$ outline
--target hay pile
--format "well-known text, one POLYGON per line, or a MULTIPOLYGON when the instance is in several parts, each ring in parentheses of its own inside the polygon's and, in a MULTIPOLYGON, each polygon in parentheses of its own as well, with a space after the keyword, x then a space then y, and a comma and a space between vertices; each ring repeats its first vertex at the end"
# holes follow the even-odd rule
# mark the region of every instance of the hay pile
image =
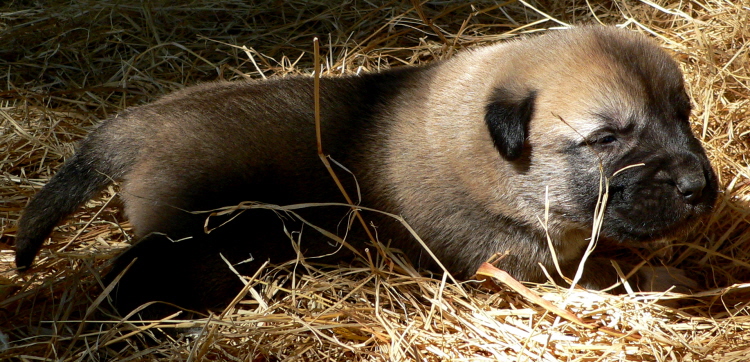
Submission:
POLYGON ((169 1, 56 1, 41 4, 18 0, 0 8, 0 258, 0 360, 223 360, 254 361, 295 359, 312 360, 487 360, 534 361, 580 360, 631 361, 745 361, 750 350, 750 168, 750 3, 713 0, 686 2, 650 1, 518 1, 430 2, 414 8, 415 1, 351 1, 337 6, 328 1, 270 1, 196 0, 182 4, 169 1), (657 296, 614 296, 588 291, 569 292, 548 286, 535 286, 532 291, 568 311, 563 313, 502 285, 459 285, 420 276, 390 250, 370 251, 370 259, 339 268, 322 268, 303 260, 266 267, 262 276, 251 280, 246 295, 220 315, 194 320, 137 321, 113 316, 109 304, 94 293, 102 264, 127 245, 129 226, 118 211, 111 189, 55 232, 32 273, 20 277, 13 269, 12 243, 16 222, 28 198, 45 183, 93 125, 127 106, 143 103, 188 84, 218 79, 237 79, 312 72, 312 36, 321 37, 326 72, 337 74, 426 62, 445 57, 460 49, 566 24, 596 22, 619 24, 651 35, 673 52, 683 68, 694 103, 692 122, 719 174, 723 191, 715 215, 669 249, 657 253, 664 263, 685 269, 706 291, 685 301, 679 310, 653 304, 657 296))

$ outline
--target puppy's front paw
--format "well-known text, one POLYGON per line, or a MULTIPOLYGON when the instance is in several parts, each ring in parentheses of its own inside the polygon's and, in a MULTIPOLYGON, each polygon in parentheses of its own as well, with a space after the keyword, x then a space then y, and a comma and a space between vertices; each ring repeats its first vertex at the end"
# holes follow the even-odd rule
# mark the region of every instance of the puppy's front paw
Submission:
POLYGON ((677 268, 664 266, 658 267, 644 266, 639 271, 639 275, 638 286, 641 292, 661 292, 666 291, 672 288, 671 291, 676 293, 689 294, 698 290, 698 283, 694 280, 686 276, 684 271, 677 268))

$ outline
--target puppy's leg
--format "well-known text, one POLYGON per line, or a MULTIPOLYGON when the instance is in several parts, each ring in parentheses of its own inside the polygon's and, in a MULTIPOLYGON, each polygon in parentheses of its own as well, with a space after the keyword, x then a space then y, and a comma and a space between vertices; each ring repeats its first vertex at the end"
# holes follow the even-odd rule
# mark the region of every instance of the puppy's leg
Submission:
MULTIPOLYGON (((154 233, 147 236, 122 254, 114 261, 113 267, 105 279, 106 283, 110 282, 132 262, 136 259, 120 280, 111 295, 119 312, 124 315, 143 304, 152 301, 161 301, 191 310, 201 311, 227 302, 241 290, 242 284, 221 257, 222 249, 210 240, 200 237, 177 241, 172 240, 163 234, 154 233)), ((148 318, 156 318, 163 317, 179 310, 167 304, 156 304, 147 308, 142 316, 148 318)))
POLYGON ((638 286, 641 291, 651 291, 655 292, 666 291, 673 287, 672 291, 676 293, 689 294, 698 290, 699 284, 694 280, 689 278, 683 270, 677 268, 665 266, 654 267, 650 266, 644 266, 638 272, 638 286))
MULTIPOLYGON (((654 267, 646 265, 642 267, 628 279, 629 284, 637 291, 644 292, 663 292, 669 290, 678 293, 688 294, 698 289, 698 283, 685 275, 684 271, 671 267, 654 267)), ((586 262, 580 285, 592 289, 605 289, 620 281, 620 278, 609 259, 601 258, 593 258, 586 262)), ((623 263, 618 263, 620 269, 627 275, 635 266, 623 263)), ((627 292, 623 286, 619 286, 611 290, 612 293, 621 294, 627 292)), ((569 275, 574 275, 577 265, 566 268, 570 273, 569 275)))

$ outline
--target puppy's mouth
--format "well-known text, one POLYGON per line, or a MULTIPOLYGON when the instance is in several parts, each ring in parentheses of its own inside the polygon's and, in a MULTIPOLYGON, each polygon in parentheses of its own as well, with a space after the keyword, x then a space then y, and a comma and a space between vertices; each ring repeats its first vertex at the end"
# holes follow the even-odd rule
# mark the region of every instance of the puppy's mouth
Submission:
POLYGON ((605 212, 602 233, 605 238, 623 241, 649 241, 680 236, 688 232, 702 218, 711 212, 717 196, 716 185, 712 182, 708 182, 698 199, 694 198, 690 199, 686 198, 678 192, 673 184, 653 182, 645 185, 614 185, 610 188, 609 201, 605 212))

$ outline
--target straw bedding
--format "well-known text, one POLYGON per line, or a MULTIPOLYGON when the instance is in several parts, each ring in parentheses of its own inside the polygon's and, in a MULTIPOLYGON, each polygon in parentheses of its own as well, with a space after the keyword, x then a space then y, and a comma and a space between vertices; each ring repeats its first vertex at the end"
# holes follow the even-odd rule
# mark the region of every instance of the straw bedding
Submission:
POLYGON ((468 2, 350 1, 335 5, 327 1, 266 1, 196 0, 189 2, 153 1, 57 1, 46 2, 12 1, 0 7, 0 333, 0 360, 231 360, 235 361, 300 360, 717 361, 745 361, 750 351, 750 197, 750 4, 745 1, 478 1, 468 2), (378 246, 371 248, 364 259, 332 269, 303 259, 266 267, 257 276, 247 276, 248 288, 223 313, 192 320, 178 314, 162 321, 139 321, 133 316, 116 316, 98 285, 103 265, 129 243, 129 225, 119 212, 115 188, 110 188, 55 231, 32 273, 20 275, 14 270, 12 245, 18 217, 29 197, 44 184, 94 124, 128 106, 144 103, 166 93, 202 81, 267 77, 312 72, 312 37, 320 36, 325 73, 337 74, 424 63, 449 56, 460 49, 570 24, 593 23, 620 24, 653 37, 674 54, 684 71, 694 106, 692 123, 719 175, 722 191, 714 216, 695 225, 693 232, 667 246, 627 249, 623 252, 651 257, 651 262, 680 267, 699 282, 705 291, 680 300, 678 309, 654 304, 670 295, 610 295, 597 292, 532 285, 525 291, 502 281, 458 285, 418 274, 396 251, 378 246))

